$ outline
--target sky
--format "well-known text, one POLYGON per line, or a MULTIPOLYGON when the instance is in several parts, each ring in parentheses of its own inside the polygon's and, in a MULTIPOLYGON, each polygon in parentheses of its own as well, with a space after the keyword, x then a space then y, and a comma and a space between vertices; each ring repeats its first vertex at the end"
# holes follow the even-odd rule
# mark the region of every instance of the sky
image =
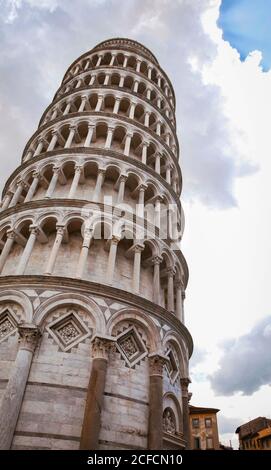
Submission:
POLYGON ((122 36, 140 41, 152 50, 171 79, 176 92, 178 132, 181 151, 180 159, 184 183, 182 198, 186 219, 182 248, 189 266, 190 278, 186 294, 185 308, 186 324, 193 336, 195 349, 190 365, 192 405, 218 407, 220 442, 237 444, 235 429, 241 424, 260 415, 270 417, 271 349, 271 262, 271 241, 270 128, 271 116, 270 27, 270 3, 265 1, 239 0, 218 0, 52 0, 0 0, 0 122, 1 188, 11 172, 19 163, 24 145, 36 128, 41 114, 52 99, 66 69, 76 58, 99 42, 111 37, 122 36))

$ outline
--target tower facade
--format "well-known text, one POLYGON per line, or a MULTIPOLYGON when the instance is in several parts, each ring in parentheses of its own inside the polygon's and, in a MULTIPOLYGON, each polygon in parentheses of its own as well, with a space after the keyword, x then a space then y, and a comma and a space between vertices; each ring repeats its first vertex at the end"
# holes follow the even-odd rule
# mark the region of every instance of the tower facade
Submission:
POLYGON ((182 181, 179 159, 179 147, 176 131, 174 91, 169 79, 152 53, 142 45, 130 39, 111 39, 101 43, 77 59, 69 68, 52 102, 44 112, 37 130, 26 145, 20 165, 9 178, 4 188, 0 217, 0 449, 188 449, 189 435, 188 392, 188 362, 193 348, 191 336, 184 324, 183 301, 188 278, 188 268, 179 246, 183 231, 184 221, 180 200, 182 181))

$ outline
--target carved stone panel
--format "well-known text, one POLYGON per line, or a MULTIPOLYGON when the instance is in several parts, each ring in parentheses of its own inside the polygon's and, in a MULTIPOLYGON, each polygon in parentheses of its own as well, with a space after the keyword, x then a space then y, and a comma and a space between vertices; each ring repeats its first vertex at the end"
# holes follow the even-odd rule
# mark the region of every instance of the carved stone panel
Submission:
POLYGON ((133 326, 122 333, 117 337, 117 348, 128 366, 128 367, 132 367, 145 357, 147 354, 147 350, 145 345, 140 336, 133 326))
POLYGON ((5 340, 12 334, 14 334, 17 328, 16 322, 13 316, 9 310, 4 310, 0 315, 0 342, 4 341, 5 340))
POLYGON ((54 321, 47 325, 46 329, 63 351, 67 352, 68 351, 79 343, 92 335, 92 331, 88 329, 80 318, 75 311, 72 311, 54 321))

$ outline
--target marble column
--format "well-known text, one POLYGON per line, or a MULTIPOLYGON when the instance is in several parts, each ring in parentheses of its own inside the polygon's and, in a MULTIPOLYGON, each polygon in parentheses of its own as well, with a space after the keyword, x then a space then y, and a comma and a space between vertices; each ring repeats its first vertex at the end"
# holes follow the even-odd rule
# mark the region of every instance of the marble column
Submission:
POLYGON ((150 382, 149 393, 149 409, 148 432, 148 450, 163 450, 163 368, 166 361, 166 357, 156 353, 154 353, 149 356, 149 378, 150 382))
POLYGON ((132 135, 131 133, 127 133, 126 135, 125 142, 124 154, 125 156, 129 156, 130 151, 130 147, 131 143, 132 135))
POLYGON ((98 95, 98 100, 96 105, 95 112, 97 112, 101 111, 104 97, 102 96, 104 95, 98 95))
POLYGON ((0 450, 7 450, 11 448, 13 438, 22 403, 35 349, 41 334, 37 326, 32 324, 22 324, 18 327, 19 337, 19 347, 14 365, 13 366, 9 380, 3 396, 0 408, 0 450))
POLYGON ((122 203, 124 199, 125 189, 125 184, 128 177, 127 175, 120 175, 119 179, 119 183, 118 194, 117 203, 122 203))
POLYGON ((8 230, 7 233, 7 238, 4 246, 1 253, 0 258, 0 275, 2 272, 9 254, 13 245, 15 238, 15 232, 12 230, 8 230))
POLYGON ((115 100, 113 111, 113 114, 117 114, 119 111, 119 109, 121 98, 118 98, 118 96, 115 100))
POLYGON ((70 126, 69 131, 70 129, 69 135, 65 144, 64 148, 67 149, 65 148, 70 148, 76 131, 76 127, 74 126, 70 126))
POLYGON ((89 124, 88 127, 88 133, 86 137, 86 139, 84 143, 84 147, 89 147, 91 142, 95 126, 93 124, 89 124))
POLYGON ((50 182, 49 186, 46 193, 45 198, 51 198, 53 194, 58 180, 60 169, 61 168, 56 167, 54 168, 53 169, 53 175, 50 182))
POLYGON ((112 127, 108 127, 106 140, 105 143, 105 149, 110 149, 112 141, 114 130, 114 128, 112 127))
POLYGON ((49 145, 47 151, 53 151, 58 140, 58 131, 54 130, 52 133, 52 137, 49 145))
POLYGON ((9 207, 11 207, 15 206, 18 202, 20 198, 25 185, 23 181, 19 181, 17 185, 17 187, 15 192, 11 200, 9 207))
POLYGON ((142 163, 145 164, 147 163, 147 151, 149 144, 148 142, 143 142, 142 148, 142 152, 141 159, 142 163))
POLYGON ((85 108, 88 98, 88 97, 84 95, 85 96, 82 96, 81 101, 80 108, 79 106, 78 112, 83 112, 85 108))
POLYGON ((93 232, 91 230, 87 229, 86 229, 84 233, 84 237, 80 255, 77 267, 76 274, 76 278, 80 280, 83 276, 88 256, 90 244, 93 236, 93 232))
POLYGON ((38 141, 38 145, 35 151, 33 157, 34 155, 34 157, 39 155, 41 152, 43 148, 44 142, 45 141, 41 138, 39 138, 38 141))
POLYGON ((106 279, 108 284, 112 284, 115 267, 116 257, 117 251, 117 247, 120 240, 119 238, 114 235, 113 234, 110 245, 110 249, 108 258, 107 273, 106 279))
POLYGON ((167 269, 168 284, 167 287, 167 310, 173 313, 174 313, 175 310, 174 305, 174 281, 175 269, 171 267, 172 268, 167 269))
POLYGON ((85 409, 80 441, 80 450, 99 450, 99 437, 101 425, 101 418, 103 406, 103 402, 107 368, 110 349, 114 346, 115 339, 110 337, 105 337, 95 336, 92 341, 92 364, 91 371, 87 393, 85 409))
POLYGON ((141 254, 144 249, 144 245, 140 244, 136 244, 133 248, 134 256, 133 275, 133 292, 137 294, 139 294, 140 288, 140 284, 141 264, 141 254))
POLYGON ((49 275, 53 274, 54 267, 56 262, 57 255, 62 242, 65 231, 65 228, 62 226, 57 226, 57 230, 55 239, 54 244, 50 253, 50 254, 45 271, 45 275, 49 275))
POLYGON ((8 208, 10 203, 13 196, 13 193, 12 192, 8 190, 4 198, 1 208, 2 211, 8 208))
POLYGON ((145 192, 147 188, 148 187, 144 184, 141 184, 139 187, 139 194, 137 208, 137 216, 141 218, 144 218, 145 197, 145 192))
POLYGON ((156 153, 155 158, 155 170, 160 176, 160 172, 161 164, 160 166, 161 159, 161 155, 158 153, 156 153))
POLYGON ((171 184, 171 167, 168 166, 166 169, 166 182, 169 184, 171 184))
POLYGON ((153 279, 153 302, 159 305, 160 305, 160 265, 163 260, 162 259, 160 256, 154 256, 152 260, 153 266, 154 266, 153 279))
POLYGON ((179 320, 183 323, 184 323, 183 304, 183 286, 181 281, 177 281, 175 284, 176 292, 176 315, 179 320))
POLYGON ((186 441, 186 449, 188 450, 191 448, 190 435, 189 410, 189 400, 188 387, 190 382, 190 378, 181 378, 180 380, 182 392, 182 401, 183 423, 183 430, 184 438, 186 441))
POLYGON ((132 119, 134 119, 134 115, 136 104, 135 102, 132 102, 130 106, 129 114, 129 118, 132 119))
POLYGON ((98 172, 95 189, 93 194, 92 199, 94 202, 98 202, 100 198, 101 191, 105 176, 105 169, 99 169, 98 172))
POLYGON ((40 177, 40 176, 39 172, 35 171, 32 176, 33 176, 33 180, 32 181, 31 186, 30 186, 25 199, 24 202, 28 202, 31 201, 35 193, 39 183, 40 177))
POLYGON ((26 269, 29 260, 36 241, 39 230, 37 226, 30 226, 29 228, 30 234, 27 242, 21 255, 18 266, 16 271, 16 275, 23 275, 26 269))
POLYGON ((68 198, 75 198, 76 191, 79 183, 83 168, 82 166, 76 165, 75 168, 75 172, 73 180, 71 186, 68 196, 68 198))

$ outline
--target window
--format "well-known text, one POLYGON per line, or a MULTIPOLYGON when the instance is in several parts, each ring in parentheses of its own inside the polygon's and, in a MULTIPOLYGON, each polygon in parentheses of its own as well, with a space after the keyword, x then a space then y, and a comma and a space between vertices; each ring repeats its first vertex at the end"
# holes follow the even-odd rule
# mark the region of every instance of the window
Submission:
POLYGON ((192 421, 192 427, 194 428, 198 428, 199 426, 199 419, 197 418, 193 418, 192 421))
POLYGON ((198 449, 202 448, 200 446, 200 438, 198 437, 194 437, 194 449, 198 449))
POLYGON ((209 428, 212 427, 212 419, 210 418, 205 418, 205 427, 209 428))
POLYGON ((213 438, 211 437, 207 437, 206 441, 206 445, 207 449, 213 449, 213 438))

